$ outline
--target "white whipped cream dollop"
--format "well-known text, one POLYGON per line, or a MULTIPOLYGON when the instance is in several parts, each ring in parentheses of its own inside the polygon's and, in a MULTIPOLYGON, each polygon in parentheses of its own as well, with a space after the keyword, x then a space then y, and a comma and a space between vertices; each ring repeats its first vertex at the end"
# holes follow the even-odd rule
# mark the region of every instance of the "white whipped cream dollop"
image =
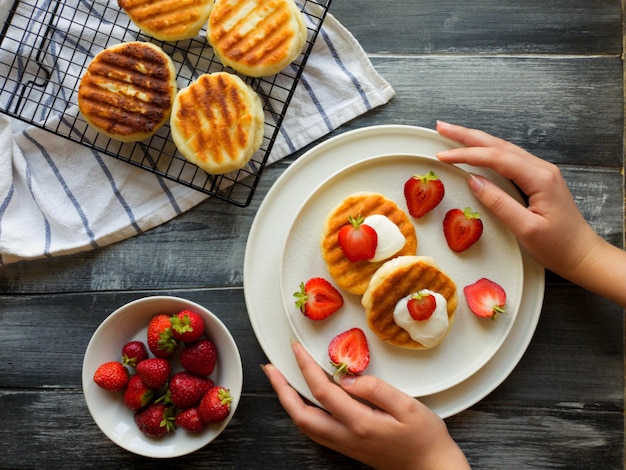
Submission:
POLYGON ((397 325, 407 331, 413 340, 423 344, 426 348, 431 347, 437 344, 447 332, 449 321, 447 311, 447 300, 440 294, 426 289, 419 292, 422 293, 430 293, 435 297, 436 303, 436 308, 432 315, 429 319, 421 321, 414 320, 410 314, 408 309, 408 305, 411 295, 405 297, 399 300, 396 305, 394 311, 394 320, 397 325))
POLYGON ((378 239, 377 245, 374 257, 368 261, 372 262, 378 262, 389 258, 396 254, 404 247, 406 240, 404 236, 397 225, 391 221, 388 217, 378 214, 368 216, 364 219, 363 223, 371 227, 376 231, 378 239))

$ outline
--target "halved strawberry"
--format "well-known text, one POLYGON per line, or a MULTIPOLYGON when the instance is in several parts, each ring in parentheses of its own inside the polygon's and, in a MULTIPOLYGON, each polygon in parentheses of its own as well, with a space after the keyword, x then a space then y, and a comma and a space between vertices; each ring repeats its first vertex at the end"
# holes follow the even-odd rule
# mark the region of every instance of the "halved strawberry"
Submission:
POLYGON ((378 240, 378 236, 375 230, 371 227, 363 223, 364 218, 360 215, 355 218, 349 216, 348 221, 350 223, 342 227, 338 233, 338 242, 344 254, 349 261, 354 262, 368 260, 374 258, 378 240))
POLYGON ((447 212, 443 221, 443 228, 445 237, 450 248, 456 252, 461 252, 467 249, 478 241, 482 234, 483 230, 483 225, 479 212, 472 212, 471 208, 468 207, 463 210, 456 208, 447 212))
POLYGON ((444 196, 445 190, 443 183, 435 173, 431 170, 428 174, 423 175, 415 174, 405 182, 404 189, 404 194, 408 210, 412 217, 419 218, 432 210, 440 203, 444 196))
POLYGON ((408 311, 413 319, 417 321, 423 321, 429 319, 432 315, 436 308, 436 300, 433 294, 427 291, 421 291, 412 295, 407 303, 408 311))
POLYGON ((300 291, 293 294, 296 299, 295 304, 305 316, 313 320, 322 320, 328 317, 337 311, 343 304, 343 298, 341 294, 330 282, 323 278, 319 277, 314 277, 300 284, 300 291))
POLYGON ((370 359, 369 348, 365 334, 361 329, 354 327, 334 337, 331 341, 328 348, 328 352, 331 362, 337 369, 334 375, 336 376, 343 373, 356 374, 363 372, 368 366, 370 359))
POLYGON ((486 278, 481 278, 474 283, 467 286, 463 289, 466 300, 471 311, 476 315, 482 318, 488 318, 495 319, 499 313, 506 313, 506 295, 505 291, 500 285, 493 281, 486 278))

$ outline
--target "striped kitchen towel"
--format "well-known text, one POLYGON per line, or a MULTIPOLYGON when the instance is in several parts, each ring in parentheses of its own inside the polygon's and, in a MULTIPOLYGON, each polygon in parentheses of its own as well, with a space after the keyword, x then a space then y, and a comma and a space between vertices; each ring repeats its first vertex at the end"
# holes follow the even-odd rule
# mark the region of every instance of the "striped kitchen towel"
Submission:
MULTIPOLYGON (((209 196, 57 136, 0 114, 0 265, 23 260, 67 254, 102 247, 139 234, 171 219, 193 207, 209 196)), ((394 95, 393 89, 376 71, 353 36, 331 15, 327 15, 286 115, 278 138, 269 157, 270 164, 290 154, 332 131, 347 121, 389 101, 394 95)), ((13 0, 0 0, 0 17, 7 11, 13 0)))

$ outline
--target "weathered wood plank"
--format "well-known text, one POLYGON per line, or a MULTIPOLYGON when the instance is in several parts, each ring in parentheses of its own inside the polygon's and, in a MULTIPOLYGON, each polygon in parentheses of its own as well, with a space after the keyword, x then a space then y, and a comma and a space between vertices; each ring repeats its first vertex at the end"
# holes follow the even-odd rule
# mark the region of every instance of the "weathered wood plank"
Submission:
POLYGON ((330 10, 356 37, 368 53, 399 54, 530 54, 537 53, 546 54, 589 55, 620 54, 622 49, 621 38, 621 2, 617 0, 533 0, 521 2, 514 0, 494 1, 480 0, 469 3, 452 0, 425 0, 409 4, 392 0, 376 1, 377 15, 370 14, 372 6, 370 0, 357 0, 348 2, 335 1, 330 10))

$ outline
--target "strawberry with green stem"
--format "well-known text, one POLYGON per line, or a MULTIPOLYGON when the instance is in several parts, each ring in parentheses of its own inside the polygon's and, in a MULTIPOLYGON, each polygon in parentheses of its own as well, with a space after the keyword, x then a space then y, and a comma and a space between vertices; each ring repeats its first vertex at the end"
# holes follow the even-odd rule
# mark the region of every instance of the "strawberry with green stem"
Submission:
POLYGON ((328 353, 331 363, 336 369, 333 375, 336 380, 346 373, 351 374, 358 374, 363 372, 369 364, 370 358, 369 348, 365 334, 361 329, 355 327, 341 333, 334 337, 329 344, 328 349, 328 353))
POLYGON ((147 342, 149 350, 157 357, 162 358, 169 358, 174 354, 178 346, 178 342, 173 336, 170 319, 170 315, 166 314, 156 314, 149 322, 147 333, 147 342))
POLYGON ((433 294, 427 291, 421 291, 411 295, 407 303, 407 308, 411 317, 416 321, 424 321, 430 319, 436 308, 436 300, 433 294))
POLYGON ((351 262, 365 261, 374 258, 378 241, 378 236, 376 231, 370 226, 364 223, 364 218, 360 215, 356 217, 348 216, 348 223, 341 228, 338 233, 338 242, 346 258, 351 262))
POLYGON ((483 318, 490 318, 494 321, 500 313, 506 313, 506 293, 502 286, 491 280, 486 278, 481 278, 474 283, 464 287, 463 292, 470 310, 477 316, 483 318))
POLYGON ((444 217, 443 224, 444 235, 450 249, 456 252, 461 252, 466 250, 476 243, 480 238, 483 232, 483 223, 480 217, 480 213, 472 211, 471 207, 467 207, 463 210, 456 208, 448 211, 444 217))
POLYGON ((405 182, 404 189, 404 194, 407 207, 410 215, 416 218, 420 218, 435 208, 441 201, 445 194, 445 188, 442 182, 436 174, 431 170, 426 174, 415 174, 405 182))
POLYGON ((312 320, 322 320, 329 317, 343 306, 344 301, 341 294, 330 282, 323 278, 319 277, 315 277, 309 279, 306 283, 302 282, 300 285, 300 290, 294 293, 296 307, 307 317, 312 320))

